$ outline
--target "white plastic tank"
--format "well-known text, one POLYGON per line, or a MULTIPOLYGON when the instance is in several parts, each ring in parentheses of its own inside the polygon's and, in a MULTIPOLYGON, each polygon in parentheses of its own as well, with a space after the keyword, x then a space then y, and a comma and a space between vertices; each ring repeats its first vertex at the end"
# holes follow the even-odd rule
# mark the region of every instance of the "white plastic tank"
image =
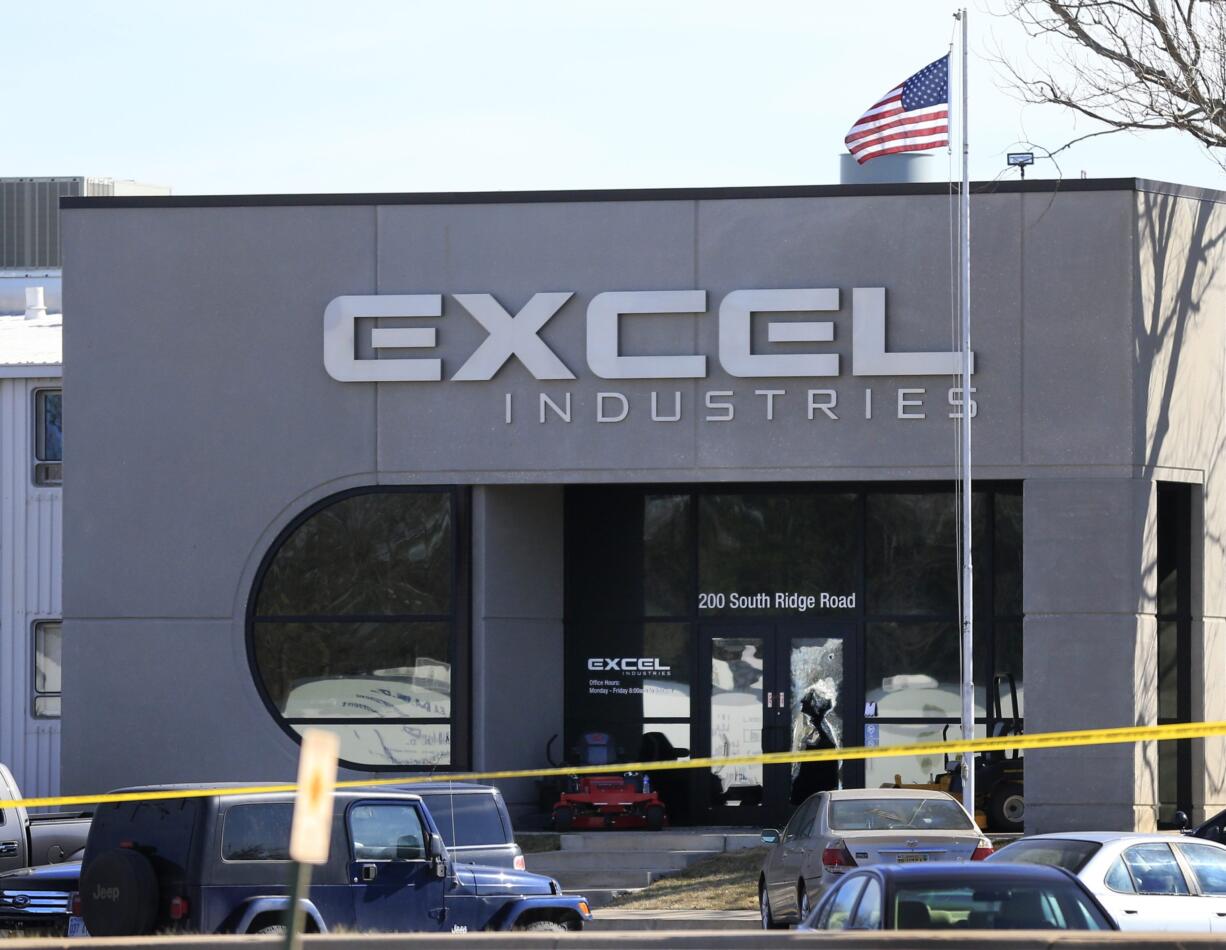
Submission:
POLYGON ((868 184, 946 181, 949 167, 945 151, 936 153, 904 153, 880 156, 860 165, 851 154, 840 155, 840 184, 868 184))
POLYGON ((45 300, 44 286, 26 287, 25 292, 26 301, 25 318, 29 320, 45 317, 47 312, 45 300))

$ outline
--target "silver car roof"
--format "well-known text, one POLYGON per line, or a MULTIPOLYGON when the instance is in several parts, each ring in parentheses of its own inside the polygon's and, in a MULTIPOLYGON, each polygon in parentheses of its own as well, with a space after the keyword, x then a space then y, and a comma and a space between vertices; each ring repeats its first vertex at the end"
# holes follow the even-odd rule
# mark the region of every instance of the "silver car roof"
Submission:
POLYGON ((1026 836, 1018 840, 1024 841, 1047 840, 1071 840, 1093 842, 1101 844, 1123 842, 1131 844, 1142 843, 1169 843, 1173 841, 1181 841, 1211 845, 1215 847, 1226 847, 1218 843, 1173 832, 1159 833, 1105 831, 1070 831, 1026 836))

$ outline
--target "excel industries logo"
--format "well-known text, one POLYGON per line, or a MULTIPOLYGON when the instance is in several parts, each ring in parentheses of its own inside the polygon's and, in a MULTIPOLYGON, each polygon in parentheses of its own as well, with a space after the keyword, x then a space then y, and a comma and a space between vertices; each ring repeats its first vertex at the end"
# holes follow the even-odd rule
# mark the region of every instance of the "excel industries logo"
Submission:
MULTIPOLYGON (((862 405, 858 393, 855 407, 839 407, 839 393, 820 384, 845 373, 841 355, 821 349, 836 339, 836 319, 771 320, 772 314, 833 313, 842 309, 840 288, 733 290, 711 308, 706 290, 603 292, 591 298, 584 315, 586 371, 602 381, 649 380, 664 384, 649 395, 652 422, 679 422, 686 412, 682 391, 666 389, 667 381, 706 379, 714 362, 733 380, 794 379, 789 388, 758 388, 766 384, 704 390, 689 409, 705 422, 731 422, 739 411, 770 421, 786 409, 837 421, 843 411, 873 419, 873 377, 948 377, 962 372, 959 352, 890 352, 886 346, 886 290, 880 286, 851 289, 851 376, 866 378, 862 405), (678 315, 697 315, 718 321, 715 353, 625 354, 620 348, 622 317, 631 315, 667 320, 678 315), (765 322, 767 344, 801 344, 788 352, 756 352, 753 343, 755 321, 765 322)), ((572 292, 536 293, 517 313, 511 313, 490 293, 341 296, 331 301, 324 312, 324 367, 339 382, 474 383, 490 382, 513 357, 539 382, 557 385, 577 379, 576 366, 568 365, 540 336, 546 325, 565 310, 574 296, 572 292), (474 319, 488 335, 448 376, 438 349, 438 330, 457 317, 474 319), (394 328, 375 325, 380 318, 418 323, 394 328), (421 351, 421 356, 381 358, 381 352, 421 351), (374 353, 373 358, 359 358, 358 351, 374 353)), ((634 408, 633 395, 613 387, 576 395, 570 388, 541 389, 538 405, 528 406, 525 416, 568 422, 583 408, 599 423, 624 422, 634 408)), ((935 400, 950 418, 961 418, 964 401, 961 387, 951 387, 934 399, 925 387, 909 386, 888 394, 883 411, 900 419, 926 419, 935 400)), ((502 406, 505 424, 517 421, 516 395, 506 392, 502 406)), ((969 402, 971 417, 978 411, 973 398, 969 402)))

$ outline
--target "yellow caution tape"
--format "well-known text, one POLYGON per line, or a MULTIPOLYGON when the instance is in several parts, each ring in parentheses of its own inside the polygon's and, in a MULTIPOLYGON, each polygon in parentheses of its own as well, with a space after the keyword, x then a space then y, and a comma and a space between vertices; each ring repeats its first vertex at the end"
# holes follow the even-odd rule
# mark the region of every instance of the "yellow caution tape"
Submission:
MULTIPOLYGON (((1045 749, 1226 736, 1226 721, 1065 731, 876 747, 854 747, 664 761, 475 772, 420 774, 390 778, 338 781, 335 788, 362 788, 442 781, 487 781, 503 779, 536 778, 592 774, 601 775, 706 768, 714 769, 734 765, 777 765, 790 763, 926 755, 952 756, 967 752, 1006 751, 1017 749, 1045 749)), ((0 799, 0 808, 67 806, 292 792, 297 786, 289 784, 187 788, 88 795, 16 799, 0 799)))

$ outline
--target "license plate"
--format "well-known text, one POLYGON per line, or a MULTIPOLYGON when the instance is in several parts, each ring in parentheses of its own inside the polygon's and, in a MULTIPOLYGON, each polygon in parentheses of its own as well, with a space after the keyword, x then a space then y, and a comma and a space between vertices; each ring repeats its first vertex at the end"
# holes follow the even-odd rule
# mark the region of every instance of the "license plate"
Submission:
POLYGON ((69 918, 67 935, 70 937, 83 936, 81 937, 89 936, 88 932, 81 917, 73 916, 69 918))
POLYGON ((927 854, 899 854, 896 862, 900 864, 905 863, 925 862, 929 859, 927 854))

